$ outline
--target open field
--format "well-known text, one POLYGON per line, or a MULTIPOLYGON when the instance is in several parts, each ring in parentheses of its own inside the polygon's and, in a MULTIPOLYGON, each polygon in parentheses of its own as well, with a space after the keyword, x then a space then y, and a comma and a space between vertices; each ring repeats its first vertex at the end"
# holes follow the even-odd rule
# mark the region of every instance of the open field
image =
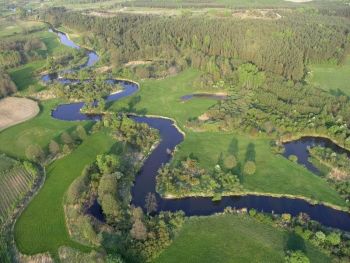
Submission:
POLYGON ((308 78, 308 81, 333 94, 337 95, 344 94, 350 97, 350 56, 348 56, 343 65, 326 64, 310 65, 310 74, 308 78))
POLYGON ((278 229, 249 217, 236 215, 219 215, 217 216, 203 217, 199 218, 193 217, 188 220, 170 247, 165 250, 155 261, 156 263, 189 262, 193 263, 220 262, 224 263, 257 262, 284 262, 284 254, 285 250, 298 248, 304 250, 311 262, 323 263, 321 262, 331 262, 328 257, 320 252, 309 243, 303 243, 301 239, 287 232, 278 229))
POLYGON ((15 226, 15 239, 19 248, 23 253, 30 254, 34 254, 48 251, 53 255, 57 257, 58 248, 63 245, 78 248, 86 251, 85 247, 71 241, 65 225, 65 220, 62 202, 65 194, 70 185, 81 173, 85 165, 92 163, 97 155, 108 151, 112 147, 114 142, 112 138, 104 132, 100 132, 90 136, 71 154, 55 162, 47 168, 47 178, 44 186, 22 214, 15 226))
POLYGON ((244 164, 246 151, 248 144, 253 142, 255 149, 257 171, 254 175, 242 177, 244 187, 247 191, 254 192, 284 194, 309 197, 309 198, 342 206, 345 206, 345 202, 334 189, 331 188, 325 180, 313 174, 303 167, 286 159, 279 155, 275 155, 271 152, 269 144, 271 139, 264 137, 252 137, 235 132, 195 132, 185 127, 186 122, 188 118, 200 116, 216 101, 209 99, 195 99, 181 103, 180 97, 184 95, 202 91, 194 91, 191 84, 199 72, 195 70, 188 70, 178 75, 162 80, 150 80, 142 82, 140 91, 132 97, 122 101, 114 103, 110 109, 116 110, 122 108, 142 114, 160 115, 170 117, 175 119, 180 127, 186 134, 185 141, 179 146, 174 160, 187 156, 192 153, 198 158, 201 166, 208 169, 213 169, 217 163, 221 153, 226 154, 230 151, 230 146, 233 141, 237 141, 238 148, 236 154, 240 163, 244 164), (139 95, 139 102, 135 104, 129 102, 139 95))
POLYGON ((0 130, 2 130, 9 127, 25 121, 30 119, 36 116, 39 112, 39 107, 36 101, 25 98, 8 97, 0 100, 0 113, 1 111, 0 120, 0 130))
POLYGON ((27 172, 23 166, 18 162, 2 154, 0 156, 0 212, 0 224, 2 219, 6 219, 6 217, 9 213, 14 207, 17 201, 21 199, 22 196, 30 190, 31 186, 35 179, 33 175, 27 172))

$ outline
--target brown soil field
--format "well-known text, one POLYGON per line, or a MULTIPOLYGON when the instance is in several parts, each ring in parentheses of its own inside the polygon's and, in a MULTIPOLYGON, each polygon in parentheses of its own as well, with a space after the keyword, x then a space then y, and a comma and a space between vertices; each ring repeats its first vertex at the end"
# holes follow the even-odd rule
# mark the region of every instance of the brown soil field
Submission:
POLYGON ((0 100, 0 131, 4 129, 19 123, 23 122, 36 116, 39 112, 39 107, 36 101, 24 98, 8 97, 0 100))

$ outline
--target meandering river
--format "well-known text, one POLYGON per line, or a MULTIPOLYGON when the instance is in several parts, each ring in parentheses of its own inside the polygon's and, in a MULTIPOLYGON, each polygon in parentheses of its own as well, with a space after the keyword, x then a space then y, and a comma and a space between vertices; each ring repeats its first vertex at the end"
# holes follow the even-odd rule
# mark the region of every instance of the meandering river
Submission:
MULTIPOLYGON (((328 227, 338 228, 346 231, 350 231, 350 214, 346 212, 340 211, 321 204, 313 205, 304 200, 281 197, 281 198, 276 197, 253 195, 224 197, 219 201, 213 201, 208 197, 191 197, 179 199, 164 199, 156 193, 156 177, 158 169, 171 160, 171 156, 168 152, 168 149, 173 151, 177 145, 181 143, 184 139, 183 135, 177 128, 172 120, 158 117, 134 116, 129 117, 140 123, 146 123, 151 127, 158 130, 162 140, 145 161, 142 167, 136 176, 135 183, 132 190, 132 205, 144 207, 146 193, 152 192, 156 194, 158 203, 158 211, 175 211, 180 210, 184 211, 187 216, 200 215, 208 215, 222 211, 229 206, 237 208, 253 208, 259 211, 279 213, 289 213, 295 216, 302 212, 307 214, 313 219, 328 227)), ((312 165, 308 160, 309 155, 307 150, 308 146, 315 145, 319 145, 331 147, 339 152, 346 152, 345 150, 334 144, 329 140, 320 138, 304 137, 304 138, 284 144, 285 148, 284 156, 288 157, 291 154, 298 156, 298 162, 314 173, 318 173, 317 168, 312 165)), ((71 121, 84 120, 97 120, 101 118, 100 116, 91 116, 83 114, 79 111, 85 103, 70 103, 60 105, 52 111, 52 117, 61 120, 71 121)), ((137 92, 138 88, 137 84, 126 81, 110 79, 109 82, 122 84, 123 88, 122 92, 110 95, 105 99, 108 101, 115 101, 131 95, 137 92)), ((86 50, 88 58, 86 63, 71 70, 78 70, 93 66, 100 59, 94 51, 86 50)), ((66 34, 55 30, 51 30, 57 34, 62 44, 74 48, 79 49, 80 47, 68 38, 66 34)), ((43 75, 42 80, 46 82, 55 80, 64 83, 71 83, 72 80, 61 78, 57 75, 43 75)), ((90 212, 99 219, 103 219, 100 208, 96 202, 90 209, 90 212)))

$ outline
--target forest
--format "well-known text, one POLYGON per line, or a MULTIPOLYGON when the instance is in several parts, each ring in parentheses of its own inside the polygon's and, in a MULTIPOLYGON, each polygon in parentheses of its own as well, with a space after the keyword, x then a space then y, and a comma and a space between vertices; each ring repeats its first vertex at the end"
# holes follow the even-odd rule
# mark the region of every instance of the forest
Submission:
POLYGON ((53 8, 41 13, 40 17, 56 26, 65 25, 80 32, 88 32, 84 38, 85 43, 89 45, 109 53, 110 61, 113 65, 121 65, 130 61, 160 59, 168 60, 176 58, 176 65, 188 65, 206 71, 217 79, 227 76, 243 62, 252 62, 261 70, 274 73, 294 81, 303 79, 306 73, 306 63, 332 61, 339 63, 343 60, 348 49, 349 21, 341 17, 318 14, 310 14, 306 11, 286 12, 281 13, 282 18, 274 20, 243 20, 231 18, 214 19, 199 17, 175 16, 171 17, 134 15, 123 14, 109 18, 89 16, 77 12, 67 11, 63 8, 53 8))

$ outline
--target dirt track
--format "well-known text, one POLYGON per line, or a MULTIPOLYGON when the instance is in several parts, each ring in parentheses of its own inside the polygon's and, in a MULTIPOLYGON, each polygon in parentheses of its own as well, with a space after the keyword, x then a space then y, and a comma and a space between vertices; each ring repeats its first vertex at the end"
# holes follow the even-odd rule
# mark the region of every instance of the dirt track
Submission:
POLYGON ((36 116, 39 112, 39 107, 36 101, 24 98, 8 97, 0 100, 0 131, 4 129, 19 123, 23 122, 36 116))

